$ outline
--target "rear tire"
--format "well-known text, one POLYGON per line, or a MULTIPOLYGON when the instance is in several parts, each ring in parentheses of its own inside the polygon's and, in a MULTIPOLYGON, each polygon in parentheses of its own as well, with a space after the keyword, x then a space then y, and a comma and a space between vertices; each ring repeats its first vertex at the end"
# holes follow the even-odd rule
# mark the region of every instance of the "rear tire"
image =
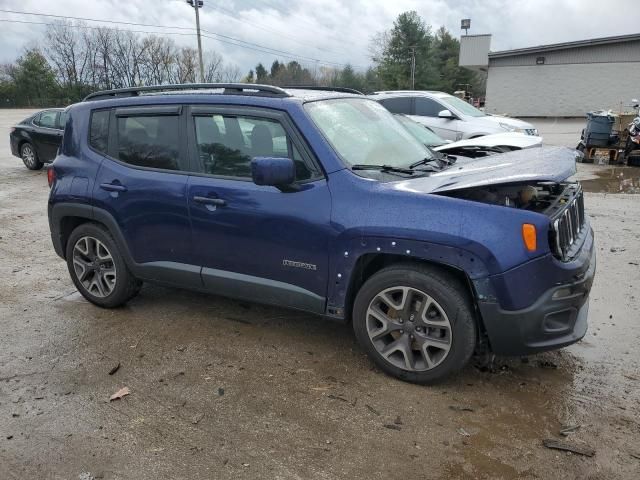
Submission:
POLYGON ((378 272, 366 281, 356 296, 353 312, 353 327, 359 343, 378 367, 388 374, 406 381, 422 384, 430 384, 441 380, 464 367, 473 353, 477 342, 477 327, 470 298, 463 284, 451 275, 437 268, 429 266, 407 264, 389 267, 378 272))
POLYGON ((103 227, 94 223, 85 223, 74 229, 67 242, 66 251, 66 258, 69 272, 74 283, 79 292, 90 302, 104 308, 113 308, 123 305, 137 294, 142 286, 142 282, 134 277, 127 267, 122 254, 109 232, 103 227))
POLYGON ((28 142, 26 142, 21 145, 20 150, 20 155, 22 160, 26 167, 30 170, 41 170, 44 164, 40 161, 36 152, 32 144, 28 142))

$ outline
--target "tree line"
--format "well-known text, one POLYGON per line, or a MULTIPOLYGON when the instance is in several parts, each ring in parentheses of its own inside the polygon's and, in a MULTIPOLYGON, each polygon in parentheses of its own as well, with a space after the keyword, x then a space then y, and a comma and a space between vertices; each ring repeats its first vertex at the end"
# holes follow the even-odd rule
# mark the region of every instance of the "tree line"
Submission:
MULTIPOLYGON (((58 22, 47 27, 42 46, 29 48, 12 63, 0 66, 0 105, 8 107, 23 106, 63 106, 78 101, 89 93, 98 90, 144 85, 199 82, 198 54, 196 48, 178 46, 173 39, 154 35, 142 35, 130 31, 104 27, 91 27, 79 22, 58 22)), ((358 71, 348 64, 341 68, 316 65, 306 67, 297 61, 283 62, 276 58, 267 69, 261 62, 242 77, 238 67, 224 62, 219 54, 211 50, 204 50, 204 82, 231 82, 240 81, 278 85, 313 85, 351 88, 365 92, 411 88, 412 58, 415 54, 414 89, 430 89, 450 92, 467 88, 477 95, 482 93, 483 83, 471 71, 458 66, 459 41, 443 27, 435 31, 413 10, 399 15, 390 29, 374 35, 370 41, 370 56, 373 64, 364 71, 358 71)))

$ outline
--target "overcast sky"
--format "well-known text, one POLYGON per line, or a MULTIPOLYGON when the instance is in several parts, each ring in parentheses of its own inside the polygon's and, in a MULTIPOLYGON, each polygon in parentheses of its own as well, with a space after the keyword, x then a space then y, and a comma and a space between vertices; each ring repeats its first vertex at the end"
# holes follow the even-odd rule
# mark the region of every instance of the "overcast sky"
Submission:
MULTIPOLYGON (((268 47, 295 56, 305 65, 342 64, 349 62, 360 69, 370 64, 368 43, 372 34, 390 28, 399 13, 414 9, 435 29, 444 24, 455 36, 460 34, 460 19, 472 18, 471 34, 492 33, 492 51, 566 41, 640 32, 638 2, 630 0, 325 0, 204 0, 204 7, 200 10, 201 26, 211 38, 203 38, 203 49, 218 51, 227 63, 236 63, 244 73, 260 61, 268 67, 275 58, 287 61, 293 60, 283 54, 265 53, 223 42, 249 41, 252 48, 268 47), (215 39, 214 33, 231 37, 215 39)), ((195 25, 194 10, 181 0, 0 0, 0 9, 189 28, 195 25)), ((37 45, 45 27, 41 25, 0 22, 0 62, 7 62, 15 59, 27 45, 37 45)), ((109 24, 116 28, 166 33, 180 44, 196 46, 196 38, 187 30, 109 24)), ((54 18, 31 16, 0 12, 0 19, 50 23, 54 18)), ((87 25, 100 25, 98 21, 87 25)))

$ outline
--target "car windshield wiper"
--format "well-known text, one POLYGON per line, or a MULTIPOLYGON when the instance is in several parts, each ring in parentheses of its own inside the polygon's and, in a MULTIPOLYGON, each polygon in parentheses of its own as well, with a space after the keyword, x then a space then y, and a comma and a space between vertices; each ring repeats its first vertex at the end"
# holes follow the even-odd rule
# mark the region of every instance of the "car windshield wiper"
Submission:
POLYGON ((390 165, 372 164, 356 164, 351 167, 352 170, 376 170, 384 172, 401 173, 413 175, 417 172, 411 168, 407 168, 395 167, 390 165))
POLYGON ((431 157, 426 157, 409 165, 409 169, 413 170, 417 167, 423 165, 434 168, 430 171, 438 171, 442 169, 442 165, 440 164, 439 159, 431 157))

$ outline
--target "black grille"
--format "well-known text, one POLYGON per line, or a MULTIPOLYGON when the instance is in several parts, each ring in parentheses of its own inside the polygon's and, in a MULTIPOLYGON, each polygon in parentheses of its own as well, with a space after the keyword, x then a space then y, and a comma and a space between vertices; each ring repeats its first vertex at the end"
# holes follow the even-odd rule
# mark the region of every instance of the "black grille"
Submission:
POLYGON ((582 230, 585 224, 584 203, 584 197, 582 189, 580 188, 567 203, 565 207, 553 222, 554 245, 555 255, 561 259, 566 261, 573 257, 580 246, 578 241, 581 237, 582 230))

